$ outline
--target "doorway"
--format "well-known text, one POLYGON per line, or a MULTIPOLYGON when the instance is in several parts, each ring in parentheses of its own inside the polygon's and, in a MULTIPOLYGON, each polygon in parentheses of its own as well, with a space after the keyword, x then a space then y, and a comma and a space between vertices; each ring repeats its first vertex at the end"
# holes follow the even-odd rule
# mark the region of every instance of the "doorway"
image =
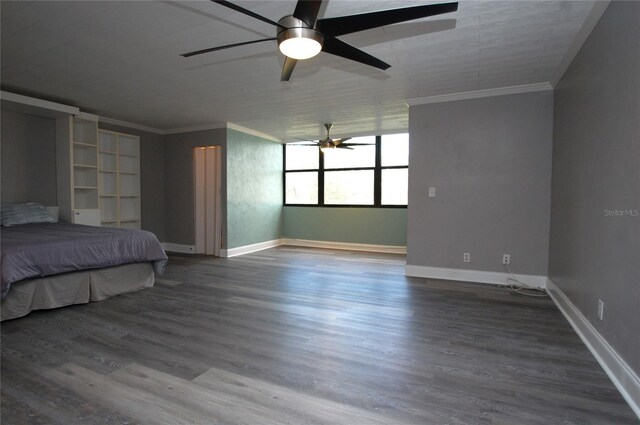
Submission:
POLYGON ((204 147, 196 147, 193 151, 195 202, 194 208, 195 216, 195 252, 201 254, 220 256, 222 242, 221 183, 221 160, 222 148, 218 146, 208 146, 204 147))

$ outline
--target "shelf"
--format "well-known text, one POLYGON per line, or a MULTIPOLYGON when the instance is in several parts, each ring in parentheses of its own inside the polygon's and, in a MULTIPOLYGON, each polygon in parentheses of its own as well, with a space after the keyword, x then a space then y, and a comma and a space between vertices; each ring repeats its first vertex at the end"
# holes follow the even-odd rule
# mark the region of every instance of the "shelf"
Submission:
POLYGON ((100 197, 105 198, 114 198, 118 196, 115 194, 103 194, 101 195, 100 196, 100 197))
POLYGON ((137 222, 141 220, 139 219, 121 219, 120 221, 121 223, 132 222, 137 222))
POLYGON ((120 156, 124 156, 129 157, 136 158, 140 155, 136 154, 123 153, 121 152, 117 154, 120 156))
POLYGON ((123 171, 118 172, 121 174, 132 175, 137 175, 140 173, 138 172, 133 172, 123 171))
POLYGON ((97 165, 93 165, 77 164, 72 165, 76 168, 84 168, 97 169, 97 165))
POLYGON ((101 220, 101 221, 102 224, 106 224, 117 223, 117 220, 101 220))
POLYGON ((98 147, 97 146, 96 144, 85 143, 85 142, 74 141, 73 144, 74 146, 88 148, 94 149, 98 147))
POLYGON ((137 195, 120 195, 121 198, 138 198, 141 196, 137 195))
POLYGON ((104 150, 99 150, 99 153, 110 154, 115 154, 118 152, 114 151, 104 150))
POLYGON ((99 187, 89 186, 74 186, 74 189, 81 190, 97 190, 98 188, 99 187))
POLYGON ((110 170, 100 169, 100 172, 103 173, 117 173, 117 171, 115 170, 110 170))

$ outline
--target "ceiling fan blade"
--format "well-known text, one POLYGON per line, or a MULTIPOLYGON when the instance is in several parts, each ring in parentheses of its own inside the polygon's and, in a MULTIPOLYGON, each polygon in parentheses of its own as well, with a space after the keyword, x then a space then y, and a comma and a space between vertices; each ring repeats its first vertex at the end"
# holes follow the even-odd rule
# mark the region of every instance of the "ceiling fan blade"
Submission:
POLYGON ((351 139, 351 137, 347 137, 347 138, 334 139, 333 142, 335 145, 339 145, 346 141, 351 139))
POLYGON ((313 28, 316 21, 317 16, 323 0, 298 0, 295 10, 293 14, 294 17, 301 20, 307 24, 311 28, 313 28))
POLYGON ((241 13, 262 21, 281 28, 281 25, 267 18, 250 11, 230 2, 221 0, 210 0, 212 1, 226 7, 241 13))
POLYGON ((325 37, 333 37, 379 27, 392 24, 456 11, 458 8, 458 2, 452 2, 395 9, 331 18, 318 19, 316 25, 318 30, 323 33, 325 37))
POLYGON ((383 70, 390 68, 390 65, 372 56, 367 53, 336 38, 330 38, 324 40, 322 51, 371 66, 383 70))
POLYGON ((371 146, 376 145, 373 143, 342 143, 344 144, 340 144, 340 146, 371 146))
POLYGON ((284 144, 292 144, 296 146, 316 146, 314 147, 320 146, 316 143, 308 143, 292 142, 288 142, 284 144))
POLYGON ((353 148, 349 146, 340 144, 340 145, 335 146, 336 149, 346 149, 353 150, 353 148))
POLYGON ((285 57, 285 61, 283 67, 281 75, 281 81, 289 81, 289 80, 296 65, 297 64, 297 60, 289 57, 285 57))
POLYGON ((221 46, 190 52, 185 54, 180 55, 184 57, 189 57, 206 53, 221 50, 239 46, 251 44, 268 41, 274 41, 278 39, 274 38, 266 38, 268 39, 263 39, 244 42, 227 45, 221 46))

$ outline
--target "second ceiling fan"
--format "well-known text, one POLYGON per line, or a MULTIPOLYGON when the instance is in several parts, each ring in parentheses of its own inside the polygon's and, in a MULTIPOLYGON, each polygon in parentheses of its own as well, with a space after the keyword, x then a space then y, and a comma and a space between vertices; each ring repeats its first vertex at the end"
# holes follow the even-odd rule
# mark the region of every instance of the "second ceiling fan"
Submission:
POLYGON ((371 143, 343 143, 351 139, 351 137, 342 138, 336 139, 331 139, 330 132, 333 126, 334 125, 330 123, 324 124, 324 125, 326 132, 326 138, 316 141, 318 142, 308 141, 303 141, 306 143, 292 142, 296 145, 301 146, 316 146, 320 148, 323 152, 328 149, 332 149, 336 148, 341 149, 353 149, 352 145, 353 146, 358 146, 375 145, 371 143))
POLYGON ((293 15, 286 15, 276 22, 228 1, 211 0, 216 3, 277 27, 277 37, 242 42, 195 51, 180 56, 188 57, 239 46, 269 41, 277 41, 279 49, 285 56, 281 77, 281 81, 288 81, 298 61, 310 58, 322 51, 383 70, 389 69, 390 65, 335 37, 378 27, 456 11, 458 7, 458 2, 424 5, 365 13, 361 14, 330 18, 317 19, 323 0, 298 0, 293 15))

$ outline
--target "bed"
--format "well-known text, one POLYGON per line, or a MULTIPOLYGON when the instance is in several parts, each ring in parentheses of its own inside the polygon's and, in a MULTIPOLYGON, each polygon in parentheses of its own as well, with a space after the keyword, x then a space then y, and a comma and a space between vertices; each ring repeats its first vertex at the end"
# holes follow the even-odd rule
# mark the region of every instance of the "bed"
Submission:
POLYGON ((100 301, 113 296, 153 286, 155 274, 161 274, 168 258, 154 234, 141 230, 109 228, 55 222, 55 218, 27 219, 15 224, 7 220, 6 206, 2 206, 2 226, 0 235, 1 253, 1 300, 0 317, 2 321, 23 316, 34 310, 54 308, 93 301, 100 301))

